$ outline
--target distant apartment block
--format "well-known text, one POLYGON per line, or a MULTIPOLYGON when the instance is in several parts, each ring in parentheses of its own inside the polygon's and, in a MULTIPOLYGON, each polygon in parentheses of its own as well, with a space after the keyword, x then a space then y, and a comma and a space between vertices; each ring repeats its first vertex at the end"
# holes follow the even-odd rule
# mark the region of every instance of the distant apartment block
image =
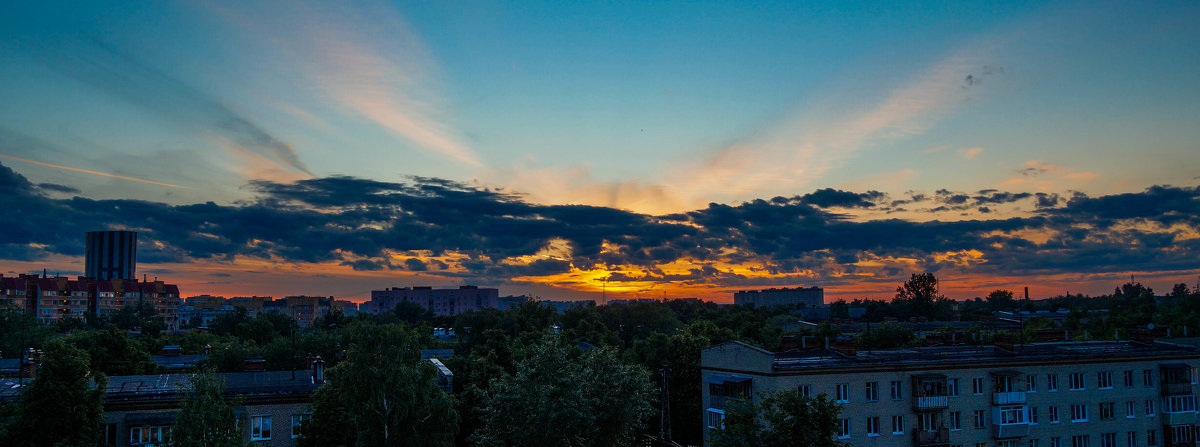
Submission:
POLYGON ((291 296, 278 299, 257 296, 226 298, 207 295, 186 298, 181 309, 181 320, 189 326, 208 327, 221 314, 234 311, 238 308, 245 309, 247 317, 252 318, 270 312, 276 312, 290 317, 301 327, 309 327, 319 318, 326 316, 333 310, 337 310, 348 316, 356 314, 359 306, 351 301, 337 300, 332 297, 300 296, 291 296))
POLYGON ((85 268, 85 276, 102 280, 119 279, 136 279, 136 262, 137 232, 131 231, 92 231, 86 233, 85 268))
POLYGON ((824 290, 819 287, 797 287, 795 288, 773 288, 769 289, 741 291, 734 293, 734 305, 752 305, 756 307, 786 306, 795 307, 824 307, 824 290))
POLYGON ((705 436, 723 428, 725 411, 733 399, 760 399, 761 393, 792 389, 813 397, 823 393, 842 406, 836 437, 852 446, 966 446, 1037 447, 1196 446, 1197 422, 1196 397, 1200 349, 1143 338, 1139 341, 1057 342, 980 347, 946 346, 863 352, 835 344, 829 349, 772 352, 735 341, 703 349, 701 380, 705 436))
POLYGON ((362 304, 362 310, 376 314, 390 312, 403 302, 414 303, 426 309, 433 311, 435 315, 444 316, 485 309, 498 309, 500 302, 498 289, 492 288, 482 288, 474 286, 461 286, 455 289, 436 289, 426 286, 416 287, 394 287, 383 290, 371 291, 371 301, 362 304))
POLYGON ((179 312, 180 302, 178 286, 160 281, 139 281, 131 279, 99 280, 82 276, 76 278, 23 275, 14 278, 0 275, 0 306, 33 312, 40 321, 50 323, 66 318, 85 318, 89 313, 103 318, 125 306, 145 302, 150 303, 163 318, 169 332, 180 328, 179 312))

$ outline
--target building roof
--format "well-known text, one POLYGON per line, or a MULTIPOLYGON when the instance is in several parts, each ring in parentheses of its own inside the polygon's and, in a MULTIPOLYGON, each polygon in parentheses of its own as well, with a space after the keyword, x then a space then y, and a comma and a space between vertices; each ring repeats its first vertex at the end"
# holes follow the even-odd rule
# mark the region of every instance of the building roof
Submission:
POLYGON ((967 368, 1029 364, 1064 364, 1097 363, 1151 359, 1162 361, 1200 358, 1200 348, 1158 341, 1151 344, 1127 341, 1066 342, 1036 343, 1015 346, 1011 351, 991 346, 946 346, 877 350, 858 350, 856 354, 848 355, 832 350, 770 352, 741 342, 734 341, 706 348, 702 355, 702 367, 714 370, 770 374, 775 373, 792 374, 837 373, 849 370, 900 369, 921 370, 967 368), (728 354, 739 351, 752 355, 741 355, 735 363, 728 354))
MULTIPOLYGON (((225 394, 230 395, 261 396, 311 394, 321 385, 314 382, 310 370, 296 370, 294 380, 291 371, 264 371, 225 373, 215 374, 219 378, 224 379, 226 383, 225 394)), ((154 400, 175 399, 181 391, 190 389, 190 374, 159 374, 157 375, 109 376, 105 398, 105 402, 128 402, 154 400)), ((21 390, 16 379, 0 379, 0 401, 11 401, 17 399, 21 390)))
POLYGON ((1145 344, 1126 341, 1099 341, 1095 342, 1069 342, 1035 343, 1018 346, 1011 352, 991 346, 945 346, 865 351, 860 349, 855 356, 847 356, 835 352, 821 351, 800 352, 796 351, 774 353, 775 359, 774 370, 797 370, 817 368, 893 365, 943 365, 949 363, 1015 362, 1026 363, 1051 363, 1055 361, 1100 361, 1137 358, 1149 356, 1162 357, 1200 357, 1200 349, 1179 345, 1164 343, 1145 344))

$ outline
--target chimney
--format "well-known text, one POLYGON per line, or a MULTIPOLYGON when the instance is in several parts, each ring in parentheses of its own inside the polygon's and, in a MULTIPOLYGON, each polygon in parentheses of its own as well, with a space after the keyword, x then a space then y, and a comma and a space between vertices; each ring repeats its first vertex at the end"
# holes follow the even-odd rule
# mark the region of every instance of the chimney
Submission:
POLYGON ((857 348, 853 340, 847 338, 839 337, 830 343, 830 350, 847 357, 855 357, 857 353, 857 348))
POLYGON ((312 379, 314 384, 322 384, 325 382, 324 371, 324 362, 319 355, 311 361, 312 373, 312 379))

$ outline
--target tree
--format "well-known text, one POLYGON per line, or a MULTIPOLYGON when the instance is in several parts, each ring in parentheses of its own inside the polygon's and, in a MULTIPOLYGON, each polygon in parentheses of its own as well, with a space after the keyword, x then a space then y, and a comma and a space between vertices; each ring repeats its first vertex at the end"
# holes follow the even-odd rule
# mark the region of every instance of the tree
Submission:
POLYGON ((953 301, 939 294, 938 280, 934 274, 930 273, 911 274, 910 280, 897 287, 896 295, 892 303, 896 307, 895 312, 905 317, 927 317, 932 320, 949 320, 952 316, 953 301))
POLYGON ((21 395, 16 421, 10 429, 10 439, 19 441, 23 445, 76 447, 95 446, 100 441, 104 424, 103 400, 107 383, 107 377, 102 373, 90 370, 87 353, 62 340, 53 340, 44 347, 45 355, 36 376, 21 395))
POLYGON ((164 320, 151 303, 145 301, 141 301, 135 304, 128 304, 124 306, 116 312, 110 317, 110 323, 121 329, 128 330, 140 329, 141 333, 154 337, 167 328, 164 320))
POLYGON ((1014 294, 1012 291, 996 289, 992 291, 986 298, 990 308, 995 311, 1004 310, 1010 311, 1015 310, 1016 304, 1014 298, 1014 294))
POLYGON ((785 390, 763 395, 759 404, 750 399, 732 402, 727 410, 723 430, 714 430, 710 435, 710 445, 714 447, 770 447, 799 446, 834 447, 846 445, 835 440, 841 408, 823 393, 814 398, 804 396, 796 390, 785 390))
POLYGON ((494 381, 487 393, 482 411, 484 426, 470 437, 475 446, 559 446, 600 447, 630 445, 643 426, 643 421, 652 411, 650 401, 654 391, 647 373, 641 366, 627 365, 619 361, 616 351, 611 348, 594 349, 583 352, 554 335, 545 335, 540 341, 526 348, 516 365, 516 374, 504 376, 494 381))
POLYGON ((452 444, 458 418, 452 399, 439 388, 435 381, 437 374, 435 367, 421 358, 418 348, 421 335, 396 325, 370 326, 356 323, 349 328, 347 359, 327 372, 328 380, 313 396, 313 418, 303 426, 299 445, 306 446, 448 446, 452 444))
POLYGON ((232 404, 226 402, 223 397, 225 386, 223 379, 216 376, 212 369, 204 369, 190 377, 190 389, 181 389, 179 394, 181 405, 172 428, 172 447, 239 447, 243 445, 241 432, 233 408, 240 405, 240 399, 235 399, 232 404))
POLYGON ((130 375, 149 374, 157 367, 151 360, 150 355, 129 337, 126 332, 111 325, 107 330, 88 332, 71 336, 68 340, 74 345, 86 351, 90 358, 90 365, 95 369, 103 372, 107 375, 130 375))

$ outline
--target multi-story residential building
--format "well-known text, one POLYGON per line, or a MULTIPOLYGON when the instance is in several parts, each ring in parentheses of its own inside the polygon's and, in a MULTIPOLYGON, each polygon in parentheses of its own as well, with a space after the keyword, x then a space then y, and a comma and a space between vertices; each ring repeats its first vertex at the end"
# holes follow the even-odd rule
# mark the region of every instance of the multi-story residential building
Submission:
POLYGON ((369 311, 376 314, 392 311, 400 302, 408 302, 417 304, 432 311, 437 315, 442 316, 490 308, 496 310, 499 306, 499 290, 494 288, 481 288, 474 286, 461 286, 456 289, 435 289, 426 286, 410 287, 394 287, 384 290, 371 291, 371 301, 363 304, 369 311))
POLYGON ((92 231, 86 233, 85 258, 85 273, 87 277, 103 280, 118 279, 136 279, 136 263, 137 231, 92 231))
POLYGON ((824 307, 824 289, 819 287, 797 287, 795 288, 774 288, 759 290, 740 291, 734 293, 734 305, 752 305, 758 307, 785 306, 794 307, 824 307))
POLYGON ((842 406, 837 436, 851 446, 970 446, 1035 447, 1196 446, 1196 373, 1200 363, 1200 349, 1144 339, 1140 341, 1057 342, 981 347, 945 346, 863 352, 836 345, 830 350, 772 352, 735 341, 702 350, 702 392, 705 434, 723 428, 724 412, 730 399, 759 399, 762 393, 793 389, 812 396, 824 393, 842 406))
POLYGON ((6 309, 29 310, 35 307, 36 286, 37 276, 33 275, 20 275, 17 277, 6 277, 0 273, 0 310, 6 309))
MULTIPOLYGON (((123 279, 99 280, 82 276, 71 279, 67 277, 23 276, 13 283, 13 287, 18 289, 20 280, 26 281, 26 287, 32 286, 33 306, 25 309, 34 311, 41 322, 52 323, 65 318, 84 318, 88 313, 104 317, 127 305, 149 302, 164 319, 168 331, 176 331, 179 327, 178 310, 180 303, 178 286, 157 280, 142 281, 123 279)), ((5 278, 4 284, 7 289, 9 281, 5 278)))
POLYGON ((358 305, 350 301, 336 300, 332 297, 300 296, 293 296, 277 299, 269 297, 237 297, 229 299, 213 296, 204 295, 187 298, 180 309, 180 322, 206 328, 220 314, 233 311, 240 307, 246 310, 247 316, 252 318, 265 313, 276 312, 293 318, 301 328, 311 326, 316 319, 325 316, 332 310, 339 310, 349 317, 357 313, 358 305))
MULTIPOLYGON (((309 405, 313 394, 324 381, 324 362, 317 361, 306 371, 259 371, 216 374, 225 384, 226 398, 242 397, 241 405, 235 409, 245 442, 260 446, 290 447, 294 445, 300 424, 310 417, 309 405)), ((137 376, 109 376, 104 400, 105 426, 102 444, 115 447, 161 445, 171 440, 171 429, 180 407, 179 393, 188 389, 191 374, 161 374, 137 376)), ((0 403, 18 400, 21 389, 16 379, 0 379, 0 403)))

